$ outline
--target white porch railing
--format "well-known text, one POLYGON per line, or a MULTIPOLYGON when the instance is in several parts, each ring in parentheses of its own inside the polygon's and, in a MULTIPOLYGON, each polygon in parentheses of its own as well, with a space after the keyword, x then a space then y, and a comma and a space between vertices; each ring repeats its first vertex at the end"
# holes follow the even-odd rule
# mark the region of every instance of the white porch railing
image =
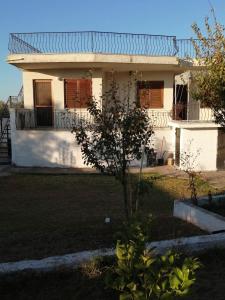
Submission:
POLYGON ((88 123, 92 123, 92 118, 87 110, 79 110, 75 111, 63 110, 41 109, 16 109, 15 114, 16 128, 20 130, 27 129, 42 129, 46 128, 61 129, 72 129, 76 125, 80 124, 82 122, 88 123))
MULTIPOLYGON (((80 124, 82 122, 89 124, 93 123, 93 119, 87 110, 62 110, 42 109, 38 110, 26 109, 16 109, 15 113, 16 127, 18 130, 29 129, 42 129, 46 128, 59 129, 67 129, 69 130, 73 128, 73 126, 80 124)), ((148 114, 150 118, 150 122, 153 127, 160 127, 158 128, 168 127, 168 122, 172 120, 172 115, 171 111, 149 110, 148 114)))
MULTIPOLYGON (((39 109, 24 109, 20 108, 15 110, 16 127, 18 130, 29 129, 43 129, 47 128, 56 129, 64 129, 71 130, 75 126, 81 123, 92 124, 93 122, 93 118, 86 109, 68 110, 52 110, 52 108, 46 109, 47 108, 39 109)), ((148 115, 150 119, 150 124, 155 128, 164 128, 169 127, 169 122, 173 120, 179 121, 208 122, 214 122, 213 113, 209 108, 202 108, 198 105, 194 104, 195 105, 183 106, 177 105, 173 107, 173 110, 161 110, 152 109, 148 110, 148 115)))

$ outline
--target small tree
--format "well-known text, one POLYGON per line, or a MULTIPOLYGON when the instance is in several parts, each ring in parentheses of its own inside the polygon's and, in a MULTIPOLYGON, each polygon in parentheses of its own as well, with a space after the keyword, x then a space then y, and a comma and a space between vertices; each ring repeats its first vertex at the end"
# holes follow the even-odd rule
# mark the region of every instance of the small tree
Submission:
POLYGON ((193 140, 189 140, 189 145, 187 145, 187 150, 181 153, 180 159, 181 161, 181 166, 184 172, 187 174, 188 178, 188 189, 190 192, 190 197, 193 204, 198 205, 197 192, 197 185, 198 179, 200 175, 200 172, 195 171, 195 170, 197 166, 197 160, 200 154, 200 149, 198 149, 193 153, 191 150, 191 148, 193 140))
POLYGON ((225 45, 224 26, 217 21, 214 11, 212 9, 212 14, 213 24, 211 25, 208 16, 205 20, 206 35, 205 36, 195 22, 192 26, 193 30, 200 42, 193 41, 194 46, 195 48, 197 61, 200 66, 203 66, 202 70, 195 72, 193 80, 194 82, 192 92, 193 99, 200 101, 205 106, 211 108, 214 114, 216 122, 225 127, 225 45))
POLYGON ((116 250, 116 263, 108 271, 105 278, 106 286, 115 290, 118 291, 120 300, 148 300, 165 299, 169 300, 181 298, 189 293, 190 289, 196 281, 196 272, 201 266, 201 265, 198 259, 189 257, 184 258, 179 254, 173 251, 169 251, 162 255, 156 255, 155 251, 146 247, 146 243, 148 240, 148 235, 146 231, 147 224, 140 223, 136 221, 136 222, 129 224, 120 240, 117 241, 116 250))
POLYGON ((85 164, 92 166, 104 173, 112 175, 119 179, 123 188, 123 193, 125 214, 128 219, 132 212, 132 206, 129 200, 128 181, 128 169, 132 161, 136 160, 140 160, 145 150, 149 149, 150 141, 153 131, 146 110, 138 107, 137 104, 130 101, 130 92, 126 93, 126 98, 121 98, 118 86, 114 79, 109 89, 102 97, 102 109, 94 99, 91 99, 88 110, 93 119, 93 124, 87 124, 81 121, 78 126, 74 126, 73 131, 76 135, 76 139, 81 148, 82 153, 85 164))

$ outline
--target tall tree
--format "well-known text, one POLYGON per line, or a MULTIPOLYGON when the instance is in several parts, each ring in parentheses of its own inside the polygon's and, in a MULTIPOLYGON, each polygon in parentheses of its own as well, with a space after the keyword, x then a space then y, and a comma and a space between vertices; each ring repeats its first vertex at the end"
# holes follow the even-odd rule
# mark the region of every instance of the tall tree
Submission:
POLYGON ((213 9, 212 10, 212 16, 211 21, 207 16, 205 19, 205 35, 195 22, 192 26, 192 28, 197 37, 200 42, 193 41, 196 53, 197 64, 203 68, 199 71, 195 72, 193 79, 194 82, 192 90, 192 95, 194 99, 200 101, 203 105, 212 109, 215 117, 215 121, 225 128, 225 45, 224 26, 218 22, 213 9))
MULTIPOLYGON (((128 219, 132 212, 132 208, 129 200, 128 181, 128 169, 132 161, 141 159, 144 151, 149 150, 151 137, 153 132, 148 115, 145 109, 138 107, 137 103, 130 101, 129 90, 125 99, 120 95, 118 86, 114 80, 110 88, 102 97, 103 107, 99 107, 97 102, 93 99, 91 99, 88 110, 93 120, 93 124, 87 124, 83 122, 73 128, 78 143, 81 147, 83 158, 85 163, 94 167, 102 172, 116 176, 121 182, 123 189, 124 207, 126 216, 128 219)), ((130 88, 128 84, 128 89, 130 88)))

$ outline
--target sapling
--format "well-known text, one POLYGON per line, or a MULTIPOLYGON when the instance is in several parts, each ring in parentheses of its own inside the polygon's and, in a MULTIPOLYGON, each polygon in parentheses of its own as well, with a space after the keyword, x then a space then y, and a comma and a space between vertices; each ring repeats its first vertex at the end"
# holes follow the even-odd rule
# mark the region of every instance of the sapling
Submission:
POLYGON ((141 160, 143 164, 143 149, 147 150, 151 148, 151 137, 153 134, 153 130, 147 111, 143 108, 138 107, 137 103, 130 100, 130 93, 124 93, 125 99, 121 96, 117 83, 113 80, 108 91, 103 94, 101 99, 102 107, 99 107, 98 102, 94 99, 90 99, 88 109, 89 113, 93 119, 93 123, 86 124, 85 122, 81 122, 72 128, 78 143, 81 147, 82 154, 85 164, 94 167, 103 173, 115 176, 120 182, 123 188, 124 209, 127 219, 132 215, 133 211, 138 209, 139 203, 138 197, 136 205, 132 205, 130 188, 132 188, 129 184, 129 168, 133 160, 141 160))
POLYGON ((193 140, 190 140, 186 151, 183 151, 180 156, 180 160, 182 169, 188 176, 188 188, 190 191, 190 197, 193 204, 198 205, 197 192, 197 182, 200 175, 200 172, 196 171, 197 165, 197 160, 200 154, 200 149, 197 149, 194 154, 191 150, 191 147, 193 140))

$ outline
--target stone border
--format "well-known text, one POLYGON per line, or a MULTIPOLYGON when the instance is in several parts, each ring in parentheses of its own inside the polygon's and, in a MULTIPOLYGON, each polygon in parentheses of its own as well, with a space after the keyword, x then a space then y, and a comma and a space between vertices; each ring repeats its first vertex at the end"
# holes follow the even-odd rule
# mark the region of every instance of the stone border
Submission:
MULTIPOLYGON (((225 218, 222 216, 218 214, 209 211, 201 207, 195 205, 190 202, 191 201, 185 200, 175 200, 174 203, 173 216, 181 219, 185 221, 193 224, 197 226, 202 229, 211 233, 216 232, 225 231, 225 218)), ((201 198, 199 203, 203 204, 207 201, 205 197, 201 198)), ((222 198, 222 196, 216 198, 218 200, 222 198)), ((223 196, 224 199, 224 194, 223 196)))
MULTIPOLYGON (((100 250, 86 251, 80 252, 58 256, 53 256, 38 260, 25 260, 14 262, 0 263, 0 274, 17 272, 22 271, 41 271, 43 272, 52 271, 58 268, 63 267, 77 268, 83 263, 87 262, 96 257, 103 256, 111 256, 115 254, 115 249, 98 249, 100 250)), ((149 248, 154 248, 155 253, 161 254, 166 252, 167 250, 175 248, 175 249, 191 253, 197 252, 218 247, 225 248, 225 233, 220 233, 212 235, 206 235, 167 240, 149 243, 147 246, 149 248)))

